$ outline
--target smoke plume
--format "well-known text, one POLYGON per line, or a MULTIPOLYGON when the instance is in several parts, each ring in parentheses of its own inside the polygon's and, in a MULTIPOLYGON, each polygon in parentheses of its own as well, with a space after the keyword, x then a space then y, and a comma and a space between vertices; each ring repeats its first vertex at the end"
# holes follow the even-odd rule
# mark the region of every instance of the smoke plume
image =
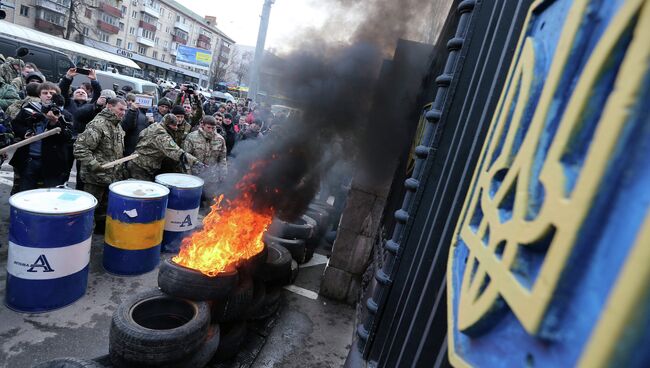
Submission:
POLYGON ((320 29, 308 30, 296 38, 292 52, 286 55, 267 56, 265 62, 276 68, 282 76, 279 80, 279 92, 290 98, 292 106, 300 109, 303 114, 272 126, 270 134, 261 140, 239 141, 235 148, 235 157, 229 160, 229 183, 224 187, 231 188, 254 166, 258 172, 253 183, 255 204, 261 208, 273 208, 278 216, 291 221, 301 214, 318 191, 321 182, 330 175, 328 182, 341 183, 349 182, 354 175, 362 175, 370 182, 381 182, 394 175, 385 169, 407 142, 404 126, 408 110, 414 107, 414 101, 400 100, 393 94, 394 86, 404 80, 419 80, 424 74, 428 60, 422 60, 417 68, 400 66, 393 62, 388 77, 380 78, 386 67, 386 61, 393 58, 398 39, 403 38, 417 41, 425 39, 427 20, 433 2, 420 0, 377 0, 360 2, 349 0, 330 0, 327 7, 332 9, 330 20, 320 29), (349 164, 352 170, 339 170, 349 164), (336 168, 336 177, 332 177, 332 168, 336 168))

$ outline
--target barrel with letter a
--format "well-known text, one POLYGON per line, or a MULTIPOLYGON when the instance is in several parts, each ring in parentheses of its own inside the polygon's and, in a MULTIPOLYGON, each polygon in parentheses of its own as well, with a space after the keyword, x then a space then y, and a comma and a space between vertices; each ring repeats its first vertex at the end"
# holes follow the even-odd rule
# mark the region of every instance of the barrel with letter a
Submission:
POLYGON ((93 213, 98 201, 90 194, 80 191, 69 189, 50 188, 26 191, 15 194, 9 198, 10 210, 9 239, 5 303, 11 309, 22 312, 35 313, 55 310, 73 303, 84 295, 87 286, 93 225, 93 213))
POLYGON ((104 244, 103 265, 105 270, 110 273, 120 275, 139 275, 150 271, 156 268, 160 260, 160 252, 169 190, 164 186, 151 182, 135 180, 127 180, 110 184, 109 189, 104 244))
POLYGON ((191 233, 195 229, 198 224, 198 216, 204 182, 201 178, 191 175, 170 173, 157 175, 155 178, 156 183, 162 184, 170 189, 170 193, 165 218, 165 230, 163 235, 162 252, 178 253, 182 239, 191 233))

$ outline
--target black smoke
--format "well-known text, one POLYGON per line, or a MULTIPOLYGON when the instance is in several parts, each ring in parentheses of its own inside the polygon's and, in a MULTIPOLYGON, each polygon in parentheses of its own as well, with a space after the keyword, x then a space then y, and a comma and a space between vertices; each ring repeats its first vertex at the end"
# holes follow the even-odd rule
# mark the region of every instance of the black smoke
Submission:
POLYGON ((387 169, 407 142, 406 118, 414 103, 413 92, 407 96, 396 94, 398 84, 408 81, 416 81, 410 89, 419 90, 418 82, 426 72, 427 60, 401 65, 392 57, 400 38, 422 39, 423 17, 430 8, 431 1, 412 0, 402 1, 375 0, 363 2, 363 10, 355 0, 329 0, 330 6, 335 10, 331 20, 322 29, 309 31, 299 37, 290 54, 278 56, 275 63, 282 76, 279 89, 291 99, 293 106, 302 110, 301 116, 273 126, 271 133, 262 140, 237 142, 235 151, 236 157, 229 159, 230 171, 227 182, 221 189, 228 188, 228 196, 237 195, 241 190, 234 185, 246 174, 256 170, 252 190, 255 206, 261 209, 273 208, 278 216, 290 220, 300 215, 318 191, 321 181, 347 183, 354 177, 363 177, 367 183, 383 182, 394 174, 387 169), (351 13, 355 27, 340 30, 343 25, 338 16, 351 13), (346 34, 347 40, 331 39, 336 32, 346 34), (340 170, 341 166, 352 169, 340 170))

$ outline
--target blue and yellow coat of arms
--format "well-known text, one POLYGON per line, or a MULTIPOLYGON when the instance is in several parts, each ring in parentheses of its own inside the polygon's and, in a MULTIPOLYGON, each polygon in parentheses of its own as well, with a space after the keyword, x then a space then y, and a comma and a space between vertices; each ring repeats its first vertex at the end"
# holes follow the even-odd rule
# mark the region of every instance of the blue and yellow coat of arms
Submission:
POLYGON ((454 366, 476 366, 551 367, 650 366, 650 139, 650 0, 556 1, 536 1, 531 7, 460 216, 448 262, 448 327, 449 359, 454 366))

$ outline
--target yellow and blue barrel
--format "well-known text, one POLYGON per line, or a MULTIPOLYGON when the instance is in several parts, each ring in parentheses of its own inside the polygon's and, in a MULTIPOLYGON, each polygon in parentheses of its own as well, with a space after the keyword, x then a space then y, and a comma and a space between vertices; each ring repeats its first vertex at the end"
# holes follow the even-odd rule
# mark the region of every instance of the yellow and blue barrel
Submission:
POLYGON ((191 233, 195 229, 198 224, 198 216, 204 182, 201 178, 191 175, 170 173, 168 174, 160 174, 155 177, 156 182, 169 188, 170 192, 165 217, 165 226, 163 235, 162 248, 162 252, 178 253, 182 239, 191 233))
POLYGON ((87 286, 93 224, 93 213, 98 201, 90 194, 78 190, 52 188, 31 190, 15 194, 9 199, 10 209, 9 240, 5 302, 8 307, 14 310, 31 313, 49 311, 69 305, 83 296, 87 286))
POLYGON ((121 275, 136 275, 148 272, 156 268, 160 259, 160 248, 165 221, 165 213, 169 192, 166 187, 152 182, 133 180, 127 180, 111 184, 109 188, 103 260, 103 267, 110 273, 121 275))

